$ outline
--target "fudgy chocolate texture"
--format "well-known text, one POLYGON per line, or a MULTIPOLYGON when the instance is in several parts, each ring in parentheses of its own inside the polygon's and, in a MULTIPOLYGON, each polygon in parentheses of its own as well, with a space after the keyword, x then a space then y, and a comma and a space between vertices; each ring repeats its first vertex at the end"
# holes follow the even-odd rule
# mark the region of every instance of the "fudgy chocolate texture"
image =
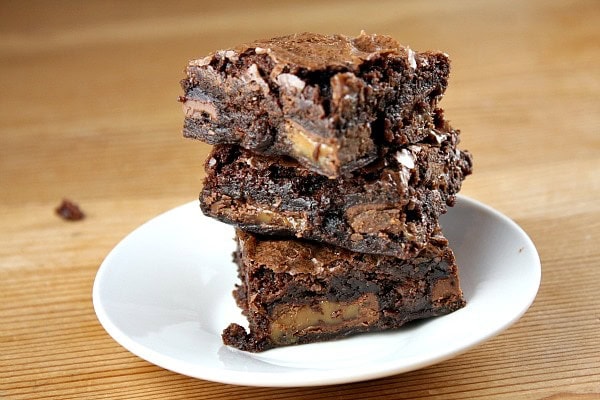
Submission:
POLYGON ((337 177, 341 172, 355 170, 375 160, 381 147, 402 145, 417 142, 427 136, 434 123, 434 111, 447 86, 449 71, 449 58, 442 52, 415 52, 387 36, 362 34, 356 37, 302 33, 242 45, 230 50, 222 50, 201 59, 191 61, 187 68, 187 78, 181 82, 185 95, 180 97, 185 115, 184 136, 199 139, 211 144, 235 144, 265 155, 284 155, 294 158, 307 168, 330 177, 337 177))
POLYGON ((289 236, 308 239, 335 245, 359 252, 390 255, 401 258, 408 258, 417 254, 427 243, 437 224, 439 215, 445 212, 447 205, 452 205, 466 175, 471 173, 471 155, 457 149, 458 133, 445 125, 445 130, 432 131, 431 136, 416 144, 406 146, 384 155, 374 163, 334 179, 330 179, 301 166, 291 158, 259 156, 238 146, 228 145, 215 146, 205 165, 206 176, 199 203, 205 214, 248 231, 261 234, 289 236))
POLYGON ((238 266, 240 282, 233 294, 249 324, 249 332, 240 325, 232 324, 223 331, 222 337, 225 344, 247 351, 257 352, 276 347, 335 339, 358 333, 396 329, 409 321, 447 314, 464 306, 465 302, 460 288, 455 258, 446 240, 437 229, 425 248, 415 257, 409 260, 401 260, 393 257, 352 252, 333 246, 297 240, 266 238, 237 230, 238 250, 234 256, 238 266))

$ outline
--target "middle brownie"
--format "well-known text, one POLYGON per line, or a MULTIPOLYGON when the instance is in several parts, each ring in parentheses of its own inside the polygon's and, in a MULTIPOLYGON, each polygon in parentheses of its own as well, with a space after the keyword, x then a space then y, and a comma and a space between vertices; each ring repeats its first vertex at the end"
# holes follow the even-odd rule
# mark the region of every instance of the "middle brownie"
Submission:
POLYGON ((357 252, 388 255, 406 259, 414 256, 425 247, 447 205, 452 205, 465 177, 471 173, 472 161, 469 153, 458 150, 458 132, 449 128, 434 133, 423 142, 401 148, 383 155, 375 163, 334 179, 329 178, 311 171, 289 158, 259 156, 240 147, 231 145, 216 145, 204 166, 207 174, 200 197, 201 208, 205 214, 250 232, 268 235, 293 236, 335 245, 357 252))

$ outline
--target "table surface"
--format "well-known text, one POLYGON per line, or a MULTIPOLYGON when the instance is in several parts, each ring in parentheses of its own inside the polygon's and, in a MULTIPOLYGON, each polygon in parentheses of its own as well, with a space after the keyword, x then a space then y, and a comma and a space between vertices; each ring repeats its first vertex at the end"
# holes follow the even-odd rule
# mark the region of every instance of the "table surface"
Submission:
POLYGON ((600 4, 596 1, 381 1, 238 2, 225 0, 214 3, 145 1, 141 2, 2 2, 0 14, 0 398, 20 399, 49 398, 252 398, 352 399, 359 398, 453 398, 591 399, 600 396, 600 88, 600 4), (462 147, 475 154, 475 172, 464 184, 462 193, 490 205, 515 220, 534 240, 542 260, 542 284, 533 306, 515 325, 491 340, 455 358, 424 369, 372 381, 312 388, 245 388, 189 378, 154 366, 123 349, 105 332, 95 316, 90 295, 95 275, 104 257, 119 240, 143 222, 168 209, 195 199, 202 183, 202 164, 210 147, 181 137, 182 111, 176 100, 186 61, 248 40, 301 31, 356 34, 362 30, 392 35, 415 50, 441 49, 453 58, 451 83, 442 104, 454 126, 462 130, 462 147), (64 197, 76 201, 87 215, 83 221, 67 222, 53 212, 64 197))

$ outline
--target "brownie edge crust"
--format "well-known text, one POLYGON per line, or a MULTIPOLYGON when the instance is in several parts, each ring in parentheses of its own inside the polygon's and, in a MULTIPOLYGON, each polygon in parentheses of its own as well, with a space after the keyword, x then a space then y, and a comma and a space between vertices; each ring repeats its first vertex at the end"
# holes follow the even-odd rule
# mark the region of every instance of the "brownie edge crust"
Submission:
POLYGON ((409 321, 447 314, 463 307, 465 303, 459 283, 457 267, 453 253, 439 230, 417 257, 409 260, 403 260, 388 256, 358 253, 332 246, 298 240, 262 237, 237 230, 238 249, 234 255, 240 280, 234 292, 235 299, 248 321, 249 331, 237 324, 231 324, 223 331, 222 338, 225 344, 245 351, 260 352, 271 348, 336 339, 360 333, 397 329, 409 321))

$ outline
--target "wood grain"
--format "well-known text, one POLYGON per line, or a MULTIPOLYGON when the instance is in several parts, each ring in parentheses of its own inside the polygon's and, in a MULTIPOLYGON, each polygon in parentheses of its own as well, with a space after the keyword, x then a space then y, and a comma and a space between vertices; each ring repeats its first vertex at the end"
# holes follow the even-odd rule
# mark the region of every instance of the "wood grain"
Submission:
POLYGON ((597 1, 429 1, 379 2, 343 1, 261 2, 97 2, 5 2, 0 5, 0 350, 0 399, 49 399, 53 398, 200 399, 345 399, 368 398, 397 399, 600 399, 600 211, 600 6, 597 1), (462 131, 462 145, 475 155, 475 174, 465 182, 463 193, 493 206, 518 222, 532 236, 542 258, 543 278, 537 299, 524 317, 504 333, 458 357, 424 369, 377 380, 327 387, 274 389, 231 386, 189 378, 155 367, 123 349, 107 335, 96 319, 91 302, 92 281, 103 258, 122 237, 147 219, 196 197, 202 183, 202 163, 210 147, 181 137, 182 114, 176 99, 186 62, 207 52, 257 38, 301 31, 355 34, 361 30, 389 34, 416 49, 442 49, 454 60, 450 88, 442 103, 451 122, 462 131), (65 222, 53 213, 64 196, 77 201, 88 216, 81 222, 65 222))

